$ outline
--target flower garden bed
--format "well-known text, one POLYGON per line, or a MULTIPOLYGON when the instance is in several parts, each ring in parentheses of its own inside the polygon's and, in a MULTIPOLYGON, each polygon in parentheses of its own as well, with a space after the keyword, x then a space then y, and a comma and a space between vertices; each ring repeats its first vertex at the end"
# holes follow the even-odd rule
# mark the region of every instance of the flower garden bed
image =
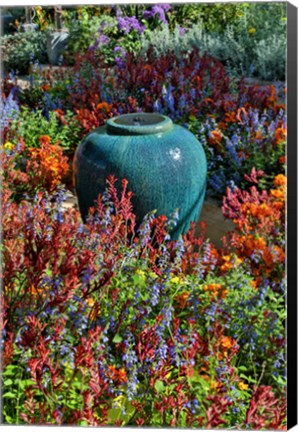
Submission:
MULTIPOLYGON (((3 288, 1 298, 1 319, 3 362, 3 420, 7 424, 106 426, 147 426, 156 427, 286 429, 285 296, 285 170, 286 120, 284 100, 286 90, 282 81, 259 85, 240 76, 236 77, 216 58, 195 48, 179 55, 173 51, 160 54, 151 49, 142 54, 126 49, 134 36, 132 28, 124 36, 122 27, 115 36, 120 47, 126 47, 125 55, 107 63, 108 53, 100 46, 76 54, 73 64, 63 68, 48 68, 43 74, 34 69, 25 87, 12 72, 3 79, 1 126, 4 144, 2 154, 3 288), (175 242, 167 233, 180 215, 169 218, 148 214, 140 226, 136 226, 129 185, 125 179, 109 178, 106 191, 92 207, 87 223, 83 224, 73 195, 72 162, 74 152, 83 136, 115 115, 139 111, 163 113, 191 131, 203 145, 208 163, 207 195, 200 221, 175 242)), ((137 25, 131 13, 124 8, 117 22, 137 25)), ((184 21, 164 8, 164 17, 174 17, 181 26, 184 21)), ((157 27, 151 6, 148 26, 157 27)))

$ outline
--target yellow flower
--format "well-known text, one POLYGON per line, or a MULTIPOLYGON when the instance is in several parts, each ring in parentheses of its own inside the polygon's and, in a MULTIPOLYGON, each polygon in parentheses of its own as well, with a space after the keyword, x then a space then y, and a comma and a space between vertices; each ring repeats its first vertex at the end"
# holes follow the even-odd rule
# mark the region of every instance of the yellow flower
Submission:
POLYGON ((141 269, 137 269, 136 272, 144 281, 146 278, 146 273, 142 270, 141 269))
POLYGON ((174 284, 178 284, 180 282, 180 278, 177 276, 173 276, 175 277, 171 277, 170 282, 174 284))
POLYGON ((87 300, 86 298, 86 302, 90 307, 94 307, 93 306, 95 302, 94 299, 90 298, 88 298, 87 300))
POLYGON ((113 403, 119 407, 121 408, 123 404, 126 400, 125 396, 121 394, 119 396, 114 399, 113 398, 113 403))
POLYGON ((4 148, 10 150, 14 148, 14 144, 8 141, 4 144, 4 148))
POLYGON ((153 279, 155 279, 157 277, 156 273, 155 273, 151 271, 147 274, 153 279))
POLYGON ((238 385, 239 389, 242 390, 248 390, 249 387, 248 384, 243 383, 245 382, 240 381, 238 385))
POLYGON ((244 260, 238 257, 236 257, 235 260, 235 264, 236 266, 240 265, 243 261, 244 260))
POLYGON ((251 28, 247 31, 251 34, 253 34, 257 31, 256 30, 255 28, 251 28))

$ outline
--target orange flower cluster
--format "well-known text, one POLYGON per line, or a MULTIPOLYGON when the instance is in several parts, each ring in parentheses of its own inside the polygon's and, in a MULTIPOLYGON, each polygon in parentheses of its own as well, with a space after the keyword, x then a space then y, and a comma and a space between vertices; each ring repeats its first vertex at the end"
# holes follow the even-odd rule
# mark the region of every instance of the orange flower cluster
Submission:
POLYGON ((228 271, 234 267, 240 265, 240 264, 242 261, 243 260, 236 256, 234 260, 233 257, 230 253, 229 255, 223 255, 221 258, 222 262, 220 266, 219 264, 219 267, 222 272, 224 272, 228 271))
POLYGON ((105 114, 110 114, 112 111, 113 105, 110 104, 106 102, 102 102, 97 105, 97 109, 101 111, 105 114))
POLYGON ((31 285, 28 290, 32 296, 36 298, 37 297, 44 299, 46 297, 46 293, 44 288, 40 288, 35 286, 36 285, 31 285))
POLYGON ((286 187, 286 177, 282 174, 280 174, 275 177, 274 182, 274 186, 276 186, 276 188, 270 190, 270 197, 273 198, 273 205, 276 209, 281 210, 285 210, 286 187))
POLYGON ((238 238, 238 247, 241 254, 241 256, 251 256, 254 252, 255 251, 264 251, 267 246, 266 244, 266 240, 262 237, 258 237, 253 235, 244 235, 238 238))
POLYGON ((286 141, 287 134, 287 130, 283 127, 281 126, 276 129, 274 135, 274 143, 277 145, 285 141, 286 141))
POLYGON ((68 158, 63 155, 63 151, 57 144, 53 145, 50 143, 51 139, 49 136, 45 135, 38 138, 41 144, 40 148, 29 148, 28 153, 29 157, 27 163, 27 172, 34 173, 34 176, 32 182, 34 186, 45 187, 50 192, 54 191, 58 184, 60 184, 62 179, 67 173, 69 171, 68 158))
POLYGON ((114 366, 110 365, 111 366, 108 366, 109 371, 109 375, 112 380, 116 383, 119 384, 127 382, 128 380, 125 369, 124 368, 120 368, 118 371, 114 366))
POLYGON ((247 214, 248 216, 252 216, 260 220, 265 217, 270 216, 272 213, 272 209, 268 204, 264 203, 260 204, 252 203, 245 203, 241 208, 241 210, 247 214))
POLYGON ((236 122, 237 118, 236 120, 236 112, 234 111, 230 112, 225 113, 224 121, 227 123, 231 123, 236 122))
POLYGON ((259 252, 263 260, 266 265, 266 270, 267 272, 277 264, 279 263, 283 263, 285 259, 285 254, 282 248, 276 245, 267 245, 265 239, 262 237, 256 237, 252 235, 247 236, 245 235, 238 238, 239 246, 239 251, 243 257, 250 257, 254 253, 259 252))
POLYGON ((218 351, 218 358, 221 359, 224 357, 228 357, 228 356, 231 352, 231 350, 236 349, 237 345, 237 344, 236 340, 235 340, 230 337, 222 335, 219 339, 217 343, 216 342, 216 347, 218 351))
POLYGON ((227 293, 227 289, 221 284, 211 283, 213 284, 208 284, 203 287, 203 290, 209 294, 210 296, 210 300, 212 301, 217 299, 220 298, 224 299, 225 298, 227 293))
POLYGON ((184 309, 188 298, 189 296, 189 292, 188 294, 185 290, 182 294, 178 294, 175 299, 176 300, 178 304, 181 309, 184 309))
POLYGON ((285 175, 281 174, 277 175, 274 179, 274 186, 278 187, 281 186, 286 186, 286 181, 287 183, 285 175))

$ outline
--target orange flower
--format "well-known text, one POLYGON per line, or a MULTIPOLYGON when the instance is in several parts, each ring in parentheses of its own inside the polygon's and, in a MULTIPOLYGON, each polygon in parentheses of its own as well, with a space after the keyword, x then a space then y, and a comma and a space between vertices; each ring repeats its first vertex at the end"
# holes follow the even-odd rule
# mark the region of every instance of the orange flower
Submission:
POLYGON ((224 121, 228 123, 231 123, 236 122, 236 112, 232 111, 233 112, 227 112, 225 115, 224 121))
POLYGON ((109 373, 109 374, 112 380, 119 384, 127 382, 128 380, 125 369, 124 368, 120 368, 118 371, 114 366, 110 365, 109 367, 108 365, 109 373))
POLYGON ((270 190, 270 196, 271 196, 277 199, 278 200, 283 202, 285 199, 285 191, 280 188, 278 189, 274 189, 270 190))
POLYGON ((271 216, 272 210, 266 203, 263 203, 258 205, 254 203, 247 203, 242 206, 241 205, 241 210, 248 215, 250 215, 250 214, 254 217, 259 219, 260 220, 265 217, 267 216, 271 216))
POLYGON ((220 270, 223 271, 227 271, 231 269, 232 267, 233 269, 233 263, 231 261, 231 255, 226 255, 222 256, 222 258, 224 263, 221 265, 220 270))
POLYGON ((45 186, 51 193, 57 186, 65 174, 69 171, 68 158, 63 155, 63 150, 57 145, 50 145, 50 137, 44 135, 39 138, 41 144, 40 148, 28 148, 29 157, 27 163, 27 170, 34 173, 34 177, 32 181, 37 184, 45 186))
POLYGON ((51 138, 47 135, 41 135, 39 138, 39 142, 42 144, 49 144, 51 140, 51 138))
POLYGON ((28 291, 30 292, 33 297, 37 297, 38 296, 42 298, 45 298, 46 296, 46 292, 44 292, 44 289, 34 286, 36 285, 31 285, 28 291))
POLYGON ((222 336, 220 340, 220 343, 221 347, 225 349, 226 350, 230 349, 233 345, 234 343, 232 339, 230 337, 226 336, 222 336))
POLYGON ((49 91, 50 87, 50 85, 48 84, 43 84, 45 85, 41 86, 41 89, 45 91, 45 92, 49 91))
POLYGON ((185 291, 183 293, 176 296, 176 300, 179 305, 179 306, 182 310, 185 306, 189 295, 190 294, 185 291))
POLYGON ((274 179, 274 185, 277 186, 285 186, 286 184, 286 179, 285 175, 281 174, 278 174, 274 179))
POLYGON ((286 157, 285 156, 281 156, 279 159, 279 163, 283 164, 282 165, 286 163, 286 157))
POLYGON ((278 127, 275 131, 275 140, 276 144, 278 144, 285 141, 286 139, 287 133, 286 129, 282 127, 278 127))
POLYGON ((265 262, 268 267, 272 267, 275 264, 284 262, 285 258, 285 254, 283 250, 278 246, 274 246, 271 248, 266 248, 264 252, 263 258, 265 262))
POLYGON ((211 130, 209 141, 210 143, 210 140, 217 142, 220 142, 222 138, 222 135, 220 131, 214 130, 212 132, 211 130))
POLYGON ((108 114, 112 111, 113 105, 109 104, 106 102, 102 102, 97 105, 97 109, 102 111, 106 114, 108 114))
POLYGON ((252 288, 257 289, 257 281, 256 280, 252 280, 251 282, 250 280, 250 286, 251 284, 252 288))
POLYGON ((212 390, 216 390, 221 387, 222 387, 222 384, 217 381, 212 381, 210 385, 210 389, 212 390))
POLYGON ((220 298, 224 299, 225 298, 227 293, 227 289, 226 289, 220 284, 212 283, 214 284, 208 284, 203 287, 203 290, 209 294, 210 296, 211 294, 211 301, 215 300, 216 298, 220 298))
POLYGON ((217 355, 221 360, 223 357, 227 357, 229 353, 229 350, 235 347, 236 345, 236 341, 231 338, 227 336, 221 336, 216 344, 216 346, 219 351, 217 355))
POLYGON ((253 237, 253 235, 245 235, 241 237, 240 237, 238 241, 239 242, 240 250, 244 256, 250 257, 254 251, 264 251, 264 250, 266 246, 266 242, 264 238, 262 237, 253 237))
POLYGON ((261 132, 259 131, 258 130, 255 134, 255 139, 258 140, 262 140, 263 138, 263 136, 261 132))

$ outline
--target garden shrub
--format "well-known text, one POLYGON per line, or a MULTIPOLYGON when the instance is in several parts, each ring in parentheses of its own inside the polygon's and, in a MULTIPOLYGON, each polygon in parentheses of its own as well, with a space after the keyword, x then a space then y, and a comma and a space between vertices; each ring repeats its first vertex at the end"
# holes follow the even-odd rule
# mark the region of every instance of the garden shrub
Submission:
POLYGON ((98 32, 103 22, 107 22, 109 23, 114 20, 108 16, 95 16, 97 15, 90 16, 90 13, 88 13, 87 7, 83 7, 80 12, 80 19, 77 19, 76 15, 76 11, 71 11, 67 26, 69 30, 69 39, 67 45, 67 49, 65 54, 67 63, 72 65, 74 62, 74 58, 75 54, 80 53, 82 54, 88 50, 95 43, 99 36, 98 32))
POLYGON ((72 113, 68 111, 65 113, 58 109, 50 111, 48 115, 48 120, 43 114, 42 109, 31 111, 23 105, 17 117, 11 121, 6 138, 10 141, 17 143, 20 136, 23 138, 27 147, 40 147, 40 136, 44 135, 49 136, 53 143, 58 143, 65 153, 72 155, 80 140, 79 130, 79 126, 72 113))
POLYGON ((26 32, 24 33, 16 33, 12 35, 5 35, 1 37, 2 54, 2 58, 5 70, 18 72, 20 74, 25 74, 28 72, 29 66, 35 62, 43 63, 47 63, 46 44, 46 36, 44 32, 26 32))

